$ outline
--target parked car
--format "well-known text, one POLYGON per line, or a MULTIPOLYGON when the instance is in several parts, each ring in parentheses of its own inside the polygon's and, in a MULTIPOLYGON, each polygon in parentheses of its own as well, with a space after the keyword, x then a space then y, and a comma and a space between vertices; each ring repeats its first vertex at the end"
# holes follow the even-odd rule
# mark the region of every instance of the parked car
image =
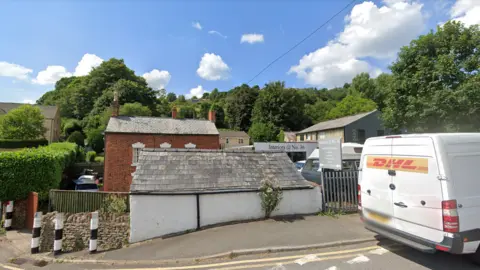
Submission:
POLYGON ((78 179, 74 181, 75 185, 75 190, 78 191, 85 191, 94 192, 99 191, 98 185, 99 181, 96 177, 95 175, 83 175, 78 178, 78 179))
POLYGON ((296 162, 295 161, 295 165, 298 171, 301 172, 306 162, 306 160, 301 160, 296 162))
MULTIPOLYGON (((343 170, 358 170, 359 165, 362 151, 363 145, 354 143, 342 143, 342 164, 343 170)), ((319 149, 315 149, 312 153, 308 158, 302 170, 301 171, 302 175, 306 180, 321 184, 321 179, 322 171, 328 171, 319 167, 319 149)))
POLYGON ((449 134, 427 134, 392 136, 369 138, 365 143, 362 154, 358 189, 359 209, 366 228, 379 234, 424 252, 435 252, 439 250, 456 254, 470 254, 475 262, 480 263, 480 187, 477 168, 480 163, 480 133, 451 133, 449 134))

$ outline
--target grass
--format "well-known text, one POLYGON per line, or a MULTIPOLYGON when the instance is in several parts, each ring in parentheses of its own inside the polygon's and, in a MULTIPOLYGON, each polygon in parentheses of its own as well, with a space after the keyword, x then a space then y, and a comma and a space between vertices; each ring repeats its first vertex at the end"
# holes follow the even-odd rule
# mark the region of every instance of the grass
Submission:
POLYGON ((326 209, 328 210, 318 213, 318 216, 326 216, 338 219, 339 217, 339 216, 347 214, 344 211, 340 210, 336 211, 332 209, 326 209))

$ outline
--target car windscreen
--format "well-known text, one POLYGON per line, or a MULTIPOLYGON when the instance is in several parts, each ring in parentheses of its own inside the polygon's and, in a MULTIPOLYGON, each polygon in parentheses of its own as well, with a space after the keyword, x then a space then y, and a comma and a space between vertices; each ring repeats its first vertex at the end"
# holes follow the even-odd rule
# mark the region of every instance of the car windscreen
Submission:
POLYGON ((295 163, 296 168, 298 169, 302 169, 305 165, 305 163, 302 163, 299 162, 295 163))
POLYGON ((307 160, 303 169, 303 170, 308 171, 318 171, 319 167, 319 160, 317 159, 310 159, 308 160, 307 160))
POLYGON ((87 190, 98 189, 97 185, 95 184, 81 184, 76 186, 76 190, 87 190))

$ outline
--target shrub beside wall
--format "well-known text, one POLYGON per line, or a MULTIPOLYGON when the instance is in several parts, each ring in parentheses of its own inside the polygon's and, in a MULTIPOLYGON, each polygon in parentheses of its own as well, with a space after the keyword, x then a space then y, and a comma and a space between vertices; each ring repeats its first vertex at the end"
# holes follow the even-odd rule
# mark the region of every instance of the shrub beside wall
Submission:
POLYGON ((24 149, 20 151, 12 152, 0 152, 0 201, 24 199, 27 197, 29 192, 33 191, 39 193, 39 200, 47 199, 49 189, 58 188, 62 178, 62 174, 65 168, 72 165, 75 160, 78 146, 72 143, 55 143, 47 146, 31 149, 24 149))
POLYGON ((27 148, 31 148, 48 145, 48 141, 45 139, 26 140, 6 139, 0 139, 0 148, 6 149, 27 148))

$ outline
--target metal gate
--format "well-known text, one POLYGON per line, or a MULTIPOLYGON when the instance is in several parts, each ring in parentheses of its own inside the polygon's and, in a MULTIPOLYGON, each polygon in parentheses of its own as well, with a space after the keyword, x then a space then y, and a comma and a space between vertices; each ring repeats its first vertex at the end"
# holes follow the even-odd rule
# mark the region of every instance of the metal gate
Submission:
POLYGON ((323 172, 322 176, 324 196, 324 210, 329 210, 347 212, 354 212, 358 211, 358 175, 358 171, 332 171, 330 172, 323 172))

